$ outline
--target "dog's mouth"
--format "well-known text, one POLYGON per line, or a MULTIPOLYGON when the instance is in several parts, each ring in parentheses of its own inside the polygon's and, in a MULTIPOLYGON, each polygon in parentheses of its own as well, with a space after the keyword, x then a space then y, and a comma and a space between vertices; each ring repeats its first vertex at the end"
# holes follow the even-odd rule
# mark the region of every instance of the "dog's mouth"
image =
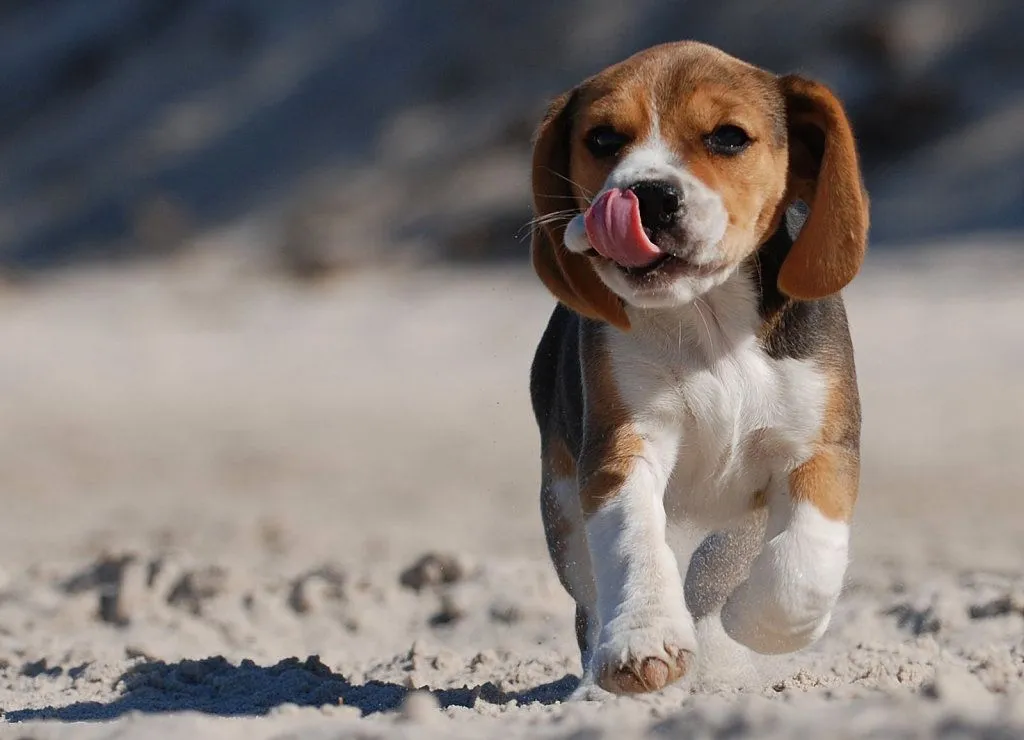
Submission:
POLYGON ((598 197, 584 215, 584 225, 590 248, 582 253, 607 269, 613 268, 636 288, 649 289, 669 283, 676 279, 705 277, 716 273, 724 266, 719 263, 697 263, 682 255, 695 250, 693 245, 680 243, 678 235, 645 226, 641 218, 638 199, 631 190, 608 190, 598 197))
POLYGON ((629 266, 620 264, 598 253, 595 249, 591 248, 583 254, 588 257, 613 266, 626 277, 635 282, 647 282, 656 278, 699 277, 711 275, 718 271, 722 266, 718 264, 697 264, 674 254, 665 252, 650 263, 640 266, 629 266))
POLYGON ((648 264, 637 266, 621 265, 616 263, 616 267, 626 275, 635 278, 640 278, 655 273, 660 269, 669 266, 673 262, 680 262, 679 258, 667 252, 665 252, 648 264))
POLYGON ((585 229, 591 248, 583 254, 613 265, 632 282, 648 284, 656 279, 706 275, 716 271, 719 266, 697 264, 680 256, 678 246, 671 237, 665 244, 666 234, 656 232, 642 222, 637 195, 631 190, 614 189, 605 192, 594 201, 585 213, 585 229))

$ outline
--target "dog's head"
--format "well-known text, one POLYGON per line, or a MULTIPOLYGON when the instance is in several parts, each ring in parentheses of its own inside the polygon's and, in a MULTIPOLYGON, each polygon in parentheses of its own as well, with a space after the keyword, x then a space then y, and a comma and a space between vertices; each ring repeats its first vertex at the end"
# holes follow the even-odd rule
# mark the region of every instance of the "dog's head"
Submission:
POLYGON ((537 133, 533 158, 534 224, 531 258, 538 275, 559 300, 580 313, 628 329, 625 304, 643 308, 664 308, 687 303, 725 280, 776 231, 787 206, 802 199, 812 210, 779 273, 778 288, 793 299, 810 300, 836 293, 852 280, 864 261, 869 216, 852 133, 841 104, 824 85, 796 76, 776 76, 700 43, 682 42, 649 48, 587 80, 552 103, 537 133))

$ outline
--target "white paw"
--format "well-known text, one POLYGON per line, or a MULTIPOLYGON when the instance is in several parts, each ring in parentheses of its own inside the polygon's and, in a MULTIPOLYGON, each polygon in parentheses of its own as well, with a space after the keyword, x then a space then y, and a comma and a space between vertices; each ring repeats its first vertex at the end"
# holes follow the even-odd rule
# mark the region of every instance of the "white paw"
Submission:
POLYGON ((657 691, 671 684, 685 675, 694 661, 696 642, 692 621, 684 611, 673 618, 663 613, 623 613, 603 628, 588 672, 602 689, 617 694, 630 694, 657 691))
POLYGON ((776 604, 769 607, 751 606, 748 599, 741 595, 736 601, 730 600, 722 610, 722 620, 726 633, 734 640, 758 653, 768 655, 795 652, 811 645, 825 633, 832 614, 827 611, 823 614, 798 618, 776 604))
POLYGON ((793 652, 811 645, 825 633, 842 586, 845 561, 838 567, 824 563, 811 564, 782 556, 772 542, 752 565, 750 576, 730 595, 721 611, 722 624, 727 634, 734 640, 761 654, 777 654, 793 652))

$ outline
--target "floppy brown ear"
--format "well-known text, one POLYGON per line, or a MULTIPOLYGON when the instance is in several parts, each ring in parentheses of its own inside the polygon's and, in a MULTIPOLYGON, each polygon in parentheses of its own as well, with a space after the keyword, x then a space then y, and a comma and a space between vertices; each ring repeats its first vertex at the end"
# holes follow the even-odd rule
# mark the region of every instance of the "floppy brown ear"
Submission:
POLYGON ((836 293, 853 280, 862 265, 866 251, 869 220, 867 195, 863 187, 853 133, 841 103, 824 85, 791 74, 781 78, 780 83, 786 102, 789 143, 789 199, 802 199, 810 208, 810 214, 779 272, 778 287, 782 293, 799 300, 812 300, 836 293))
POLYGON ((537 220, 533 226, 531 252, 534 269, 547 288, 563 303, 581 315, 605 321, 621 329, 629 329, 629 322, 621 299, 609 290, 595 272, 588 258, 569 251, 563 241, 567 218, 544 218, 573 206, 575 198, 570 182, 570 140, 576 92, 572 91, 554 100, 549 107, 535 138, 532 163, 532 185, 535 216, 537 220))

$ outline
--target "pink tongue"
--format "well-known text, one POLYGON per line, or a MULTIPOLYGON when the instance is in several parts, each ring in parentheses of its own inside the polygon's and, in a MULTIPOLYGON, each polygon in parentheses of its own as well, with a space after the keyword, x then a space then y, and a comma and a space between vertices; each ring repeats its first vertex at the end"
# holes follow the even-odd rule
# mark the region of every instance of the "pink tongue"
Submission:
POLYGON ((662 251, 647 237, 642 227, 638 197, 630 190, 613 189, 605 192, 590 206, 585 215, 585 227, 591 246, 601 255, 625 267, 643 267, 652 263, 662 255, 662 251))

